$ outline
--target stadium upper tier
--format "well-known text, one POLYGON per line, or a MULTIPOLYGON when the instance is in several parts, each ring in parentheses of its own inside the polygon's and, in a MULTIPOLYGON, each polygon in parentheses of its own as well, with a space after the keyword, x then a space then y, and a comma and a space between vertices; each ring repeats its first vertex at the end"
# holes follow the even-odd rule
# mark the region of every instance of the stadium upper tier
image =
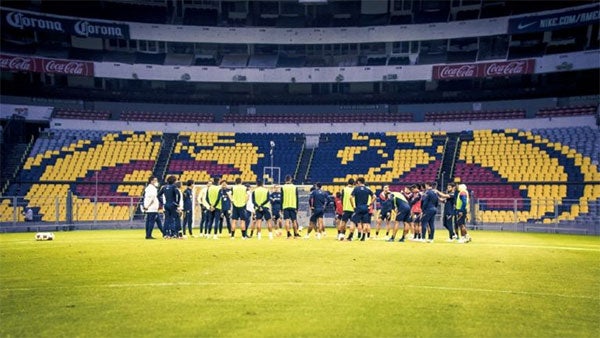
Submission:
MULTIPOLYGON (((222 27, 192 27, 173 25, 155 25, 131 22, 97 21, 85 16, 64 17, 6 7, 1 7, 2 27, 2 52, 23 55, 33 55, 59 59, 69 59, 111 63, 180 66, 218 66, 222 68, 248 68, 261 70, 275 68, 421 65, 445 63, 464 63, 487 60, 520 59, 554 54, 598 49, 598 38, 597 5, 592 2, 576 2, 576 6, 564 7, 572 2, 549 2, 550 4, 536 2, 526 10, 537 11, 536 17, 519 16, 495 18, 454 22, 443 21, 436 24, 416 24, 360 27, 344 27, 313 29, 256 28, 248 26, 234 28, 222 27), (543 9, 558 8, 549 19, 543 9), (574 16, 578 19, 573 21, 563 20, 574 16), (555 19, 559 22, 555 24, 547 23, 555 19), (520 20, 531 21, 522 24, 520 20)), ((452 3, 444 1, 415 1, 410 3, 437 19, 436 6, 446 7, 452 14, 460 13, 460 8, 489 7, 480 3, 448 9, 452 3)), ((100 9, 93 11, 94 5, 89 6, 91 13, 103 13, 103 8, 108 7, 113 20, 120 20, 119 13, 137 13, 131 10, 115 11, 112 6, 136 6, 153 10, 171 2, 153 3, 149 5, 106 2, 96 3, 100 9)), ((182 79, 182 74, 176 78, 187 81, 195 78, 192 73, 182 79)), ((361 2, 332 2, 336 5, 355 3, 360 6, 361 2)), ((363 1, 363 7, 369 7, 375 1, 363 1)), ((63 4, 56 9, 67 10, 72 6, 63 4)), ((279 9, 278 2, 263 2, 279 9)), ((260 11, 249 16, 258 17, 266 14, 260 11)), ((344 19, 351 18, 351 14, 340 14, 344 19)), ((140 16, 153 17, 140 10, 140 16)), ((508 2, 506 6, 522 7, 508 2)), ((373 9, 361 8, 372 14, 373 9)), ((89 8, 87 2, 80 9, 89 8)), ((28 7, 17 3, 17 8, 28 7)), ((507 13, 518 13, 513 8, 507 13)))
MULTIPOLYGON (((149 1, 134 0, 125 2, 109 1, 90 1, 83 2, 63 1, 44 1, 40 4, 34 1, 4 1, 5 5, 22 9, 39 10, 43 12, 63 15, 111 20, 164 24, 175 23, 186 25, 209 26, 243 26, 296 28, 301 27, 338 27, 443 22, 455 20, 466 20, 522 14, 563 8, 573 6, 572 2, 550 1, 546 2, 528 1, 433 1, 429 0, 357 1, 336 1, 332 0, 315 3, 296 1, 193 1, 175 2, 159 0, 149 1)), ((594 1, 577 1, 578 4, 592 3, 594 1)))

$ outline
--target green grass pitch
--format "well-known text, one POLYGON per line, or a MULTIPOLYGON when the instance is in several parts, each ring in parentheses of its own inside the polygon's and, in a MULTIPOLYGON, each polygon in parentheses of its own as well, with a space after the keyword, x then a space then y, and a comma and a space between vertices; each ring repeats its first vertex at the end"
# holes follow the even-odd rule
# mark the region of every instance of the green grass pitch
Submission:
POLYGON ((254 239, 245 241, 227 239, 143 240, 143 230, 58 232, 54 241, 36 242, 32 233, 0 234, 0 337, 384 337, 407 336, 460 337, 600 337, 600 237, 472 231, 473 242, 468 244, 444 243, 441 230, 436 243, 338 242, 332 229, 323 240, 254 239))

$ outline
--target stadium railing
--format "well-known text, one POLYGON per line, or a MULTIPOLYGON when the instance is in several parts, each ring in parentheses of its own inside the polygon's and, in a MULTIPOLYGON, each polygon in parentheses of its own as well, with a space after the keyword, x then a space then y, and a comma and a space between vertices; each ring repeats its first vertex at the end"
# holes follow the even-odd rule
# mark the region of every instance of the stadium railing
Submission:
MULTIPOLYGON (((39 201, 47 212, 43 215, 38 213, 40 208, 34 208, 33 220, 25 221, 24 215, 27 205, 24 196, 7 196, 0 201, 0 232, 61 231, 107 229, 142 229, 144 225, 144 213, 140 210, 140 197, 91 196, 87 197, 48 196, 39 201)), ((475 199, 472 203, 467 225, 469 229, 526 232, 568 233, 573 234, 600 235, 600 200, 584 201, 579 200, 541 199, 493 199, 475 199), (546 208, 552 210, 542 219, 526 219, 532 208, 546 208), (571 218, 567 216, 564 206, 583 210, 577 217, 571 218), (490 210, 490 205, 496 209, 490 210)), ((308 215, 307 194, 301 194, 301 209, 299 213, 301 226, 308 226, 308 215)), ((441 204, 436 221, 436 229, 440 231, 444 230, 441 218, 445 206, 441 204)), ((327 212, 325 223, 327 227, 333 224, 333 214, 327 212)), ((198 217, 194 217, 194 228, 198 227, 198 217)))

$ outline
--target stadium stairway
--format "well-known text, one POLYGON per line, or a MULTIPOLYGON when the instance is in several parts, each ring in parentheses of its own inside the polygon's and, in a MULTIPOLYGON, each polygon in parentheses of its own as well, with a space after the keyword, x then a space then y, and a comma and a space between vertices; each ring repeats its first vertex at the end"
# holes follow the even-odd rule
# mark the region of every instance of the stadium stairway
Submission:
POLYGON ((315 150, 314 148, 309 149, 309 148, 304 147, 300 156, 301 156, 296 174, 294 178, 296 183, 305 183, 309 181, 309 176, 308 178, 310 162, 315 150))
POLYGON ((448 183, 453 175, 454 165, 456 160, 458 144, 460 141, 459 137, 459 133, 448 133, 447 135, 442 162, 440 168, 438 187, 440 190, 445 189, 444 185, 448 183))
POLYGON ((4 193, 4 191, 7 186, 7 182, 12 181, 16 175, 18 169, 22 166, 24 159, 30 148, 30 144, 26 143, 13 143, 11 144, 3 143, 2 146, 1 172, 0 181, 0 192, 4 193))
POLYGON ((170 133, 164 133, 162 139, 161 148, 155 166, 153 170, 153 175, 161 180, 166 178, 166 173, 171 155, 173 152, 178 135, 170 133))

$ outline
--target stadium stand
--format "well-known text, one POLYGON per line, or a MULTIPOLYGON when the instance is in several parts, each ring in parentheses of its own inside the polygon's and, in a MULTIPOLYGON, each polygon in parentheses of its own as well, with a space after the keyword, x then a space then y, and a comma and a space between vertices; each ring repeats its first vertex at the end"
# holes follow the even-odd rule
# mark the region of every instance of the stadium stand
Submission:
MULTIPOLYGON (((514 129, 500 130, 479 130, 472 132, 466 132, 461 135, 462 142, 454 173, 457 181, 466 183, 474 192, 476 197, 491 200, 479 205, 481 221, 486 222, 510 223, 515 221, 547 224, 557 221, 574 221, 582 211, 581 206, 599 198, 597 184, 600 180, 597 151, 600 132, 596 129, 584 127, 578 128, 542 129, 527 131, 514 129), (558 206, 554 206, 554 198, 560 201, 558 206), (517 208, 517 221, 513 214, 517 208)), ((588 213, 587 208, 583 208, 583 212, 588 213)))
POLYGON ((435 179, 440 165, 445 137, 443 132, 390 132, 388 133, 349 133, 321 134, 318 148, 315 150, 308 175, 312 182, 324 182, 343 183, 352 177, 364 176, 367 181, 376 184, 389 183, 393 184, 422 182, 435 179))
POLYGON ((243 68, 247 67, 249 55, 224 55, 219 66, 225 68, 243 68))
POLYGON ((526 117, 526 114, 525 110, 519 109, 510 109, 512 110, 496 111, 461 111, 439 112, 427 112, 425 115, 425 121, 430 122, 453 121, 462 121, 485 120, 494 120, 517 119, 521 119, 526 117))
POLYGON ((238 176, 245 182, 254 182, 258 179, 262 179, 263 168, 270 166, 270 141, 275 142, 274 156, 280 169, 280 175, 294 173, 303 146, 304 136, 300 134, 238 133, 215 133, 183 132, 178 135, 176 144, 167 169, 168 174, 178 175, 183 182, 189 179, 204 183, 214 176, 219 176, 232 183, 238 176))
POLYGON ((107 111, 99 111, 84 109, 77 109, 59 108, 54 110, 53 115, 54 118, 74 119, 89 120, 109 120, 111 117, 111 113, 107 111))
MULTIPOLYGON (((61 207, 57 218, 55 202, 58 196, 66 196, 68 191, 72 191, 75 206, 74 217, 80 221, 93 220, 95 216, 100 220, 128 220, 131 215, 131 197, 138 199, 142 192, 143 184, 151 174, 161 143, 161 132, 138 132, 128 131, 116 132, 76 130, 49 130, 36 141, 19 175, 19 181, 27 184, 20 187, 24 196, 22 203, 32 208, 36 215, 40 215, 42 221, 65 221, 65 211, 61 207), (100 200, 95 215, 93 202, 94 196, 103 196, 100 200)), ((12 215, 3 213, 2 220, 12 215)), ((11 203, 4 200, 2 206, 11 203)))
POLYGON ((563 117, 567 116, 588 115, 592 115, 596 113, 599 106, 587 105, 585 106, 579 106, 557 107, 540 109, 535 116, 540 117, 563 117))
MULTIPOLYGON (((439 171, 454 168, 448 179, 466 183, 474 193, 478 223, 553 223, 578 224, 600 219, 599 137, 596 127, 521 130, 515 129, 464 131, 460 136, 456 155, 448 145, 451 135, 441 132, 336 133, 319 131, 318 145, 305 143, 305 135, 293 130, 275 134, 286 127, 269 123, 324 124, 326 128, 343 130, 345 124, 388 123, 386 130, 405 129, 402 122, 450 122, 492 120, 501 128, 515 125, 514 119, 551 118, 597 115, 598 105, 587 105, 598 96, 598 66, 594 59, 600 44, 597 21, 565 28, 533 29, 522 34, 511 29, 478 33, 474 28, 467 32, 461 26, 487 27, 466 20, 494 18, 505 28, 510 15, 533 13, 537 19, 555 9, 575 11, 580 4, 595 11, 596 1, 569 2, 547 1, 530 6, 521 1, 383 1, 385 9, 366 1, 330 1, 307 5, 294 1, 200 1, 139 0, 71 2, 70 6, 56 6, 50 1, 6 1, 2 2, 3 11, 17 8, 44 19, 47 12, 73 17, 54 18, 63 24, 98 18, 127 29, 128 38, 65 31, 59 34, 43 27, 2 25, 2 53, 7 55, 2 71, 2 95, 13 95, 27 102, 61 102, 60 106, 91 107, 100 102, 134 102, 136 107, 114 111, 56 108, 51 117, 78 121, 46 121, 44 125, 94 122, 94 128, 112 124, 101 120, 127 121, 142 130, 158 126, 169 129, 168 123, 265 123, 264 133, 219 132, 221 126, 211 125, 215 132, 152 132, 69 130, 47 130, 36 140, 22 168, 8 187, 2 187, 3 196, 25 196, 17 205, 34 207, 43 222, 64 221, 66 216, 61 204, 69 191, 73 194, 76 220, 128 220, 131 216, 133 198, 138 199, 148 175, 158 173, 162 181, 165 173, 202 182, 217 174, 230 181, 239 176, 248 183, 262 177, 264 168, 270 165, 270 141, 276 142, 275 157, 282 174, 298 173, 297 181, 341 185, 350 177, 364 176, 374 188, 388 183, 396 190, 406 184, 429 180, 448 181, 439 171), (437 79, 426 66, 489 60, 500 61, 535 57, 534 73, 497 74, 493 77, 453 75, 437 79), (236 30, 213 26, 267 27, 247 31, 267 31, 271 27, 286 27, 284 35, 299 27, 309 27, 316 40, 308 43, 282 42, 245 43, 236 30), (241 114, 245 106, 278 103, 284 105, 300 104, 341 106, 355 103, 359 107, 343 114, 307 109, 305 114, 288 112, 241 114), (94 73, 82 76, 58 69, 44 70, 42 57, 94 61, 94 73), (149 102, 187 104, 215 104, 225 108, 214 113, 168 112, 142 106, 149 102), (403 66, 368 81, 326 75, 330 70, 309 68, 365 66, 351 71, 366 76, 377 73, 386 65, 403 66), (409 25, 423 23, 419 37, 409 41, 400 33, 396 42, 385 34, 372 34, 384 25, 409 25), (192 65, 202 66, 191 70, 230 74, 226 80, 199 82, 194 72, 173 79, 169 71, 192 65), (438 109, 416 110, 412 113, 373 113, 361 111, 360 105, 390 105, 389 111, 403 111, 401 104, 437 104, 438 109), (516 109, 497 110, 511 100, 553 98, 562 106, 544 108, 515 105, 516 109), (505 101, 481 112, 442 106, 450 102, 466 103, 505 101), (290 72, 319 71, 319 76, 271 78, 281 67, 290 72), (12 54, 32 58, 31 70, 24 63, 11 69, 12 54), (355 27, 361 37, 358 41, 346 40, 355 27), (440 34, 438 23, 457 30, 440 34), (243 74, 266 74, 259 81, 243 74), (96 209, 92 208, 96 194, 101 197, 96 209), (157 33, 148 37, 145 27, 157 33), (191 32, 208 32, 190 38, 191 32)), ((13 199, 0 198, 0 222, 12 218, 13 199)), ((423 124, 418 129, 444 128, 445 123, 423 124)), ((255 126, 225 125, 248 132, 255 126)), ((411 30, 415 27, 382 27, 386 33, 397 28, 411 30)))
POLYGON ((132 111, 125 111, 120 114, 120 119, 126 121, 139 121, 162 122, 180 122, 203 123, 209 123, 213 122, 214 118, 213 114, 190 112, 154 112, 132 111))

